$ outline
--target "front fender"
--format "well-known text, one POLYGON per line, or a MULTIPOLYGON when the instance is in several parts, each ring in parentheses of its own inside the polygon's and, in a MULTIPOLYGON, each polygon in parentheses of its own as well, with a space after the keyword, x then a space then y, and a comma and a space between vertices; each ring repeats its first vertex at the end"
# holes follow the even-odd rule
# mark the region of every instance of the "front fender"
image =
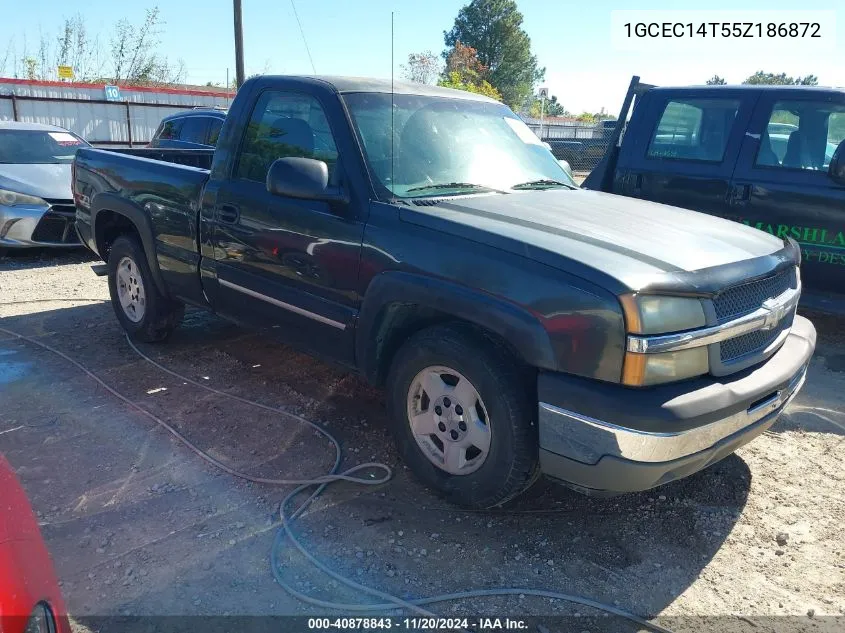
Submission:
POLYGON ((385 342, 384 311, 391 305, 412 305, 430 309, 479 326, 498 335, 507 342, 526 364, 538 368, 554 370, 556 366, 553 346, 546 331, 538 319, 524 308, 485 293, 445 280, 404 272, 393 271, 382 273, 373 279, 367 289, 359 316, 356 334, 356 349, 359 367, 371 382, 378 382, 380 350, 385 342))

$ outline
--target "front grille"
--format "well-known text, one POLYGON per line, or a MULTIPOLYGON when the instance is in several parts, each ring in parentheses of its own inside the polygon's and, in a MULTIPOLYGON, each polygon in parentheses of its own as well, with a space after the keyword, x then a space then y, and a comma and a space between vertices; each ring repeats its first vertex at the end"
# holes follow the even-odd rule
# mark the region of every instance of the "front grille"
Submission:
POLYGON ((788 289, 796 287, 796 279, 795 268, 793 267, 782 271, 772 276, 729 288, 717 295, 713 301, 717 319, 720 324, 757 310, 768 299, 778 296, 788 289))
POLYGON ((720 355, 720 360, 724 363, 735 361, 749 355, 763 352, 768 346, 772 344, 783 331, 791 327, 794 314, 790 314, 781 321, 776 328, 769 330, 757 330, 721 342, 719 351, 720 355))
MULTIPOLYGON (((790 288, 797 288, 797 275, 795 267, 791 267, 768 277, 732 287, 718 294, 713 301, 717 322, 721 324, 758 310, 766 300, 779 296, 790 288)), ((794 316, 794 312, 787 316, 771 330, 757 330, 720 342, 718 351, 721 366, 715 373, 720 374, 730 370, 725 366, 729 364, 735 367, 747 366, 758 358, 762 360, 764 351, 773 344, 780 334, 791 327, 794 316)))
POLYGON ((35 227, 31 239, 35 242, 58 244, 75 244, 80 242, 75 230, 75 208, 71 205, 53 205, 44 215, 35 227))

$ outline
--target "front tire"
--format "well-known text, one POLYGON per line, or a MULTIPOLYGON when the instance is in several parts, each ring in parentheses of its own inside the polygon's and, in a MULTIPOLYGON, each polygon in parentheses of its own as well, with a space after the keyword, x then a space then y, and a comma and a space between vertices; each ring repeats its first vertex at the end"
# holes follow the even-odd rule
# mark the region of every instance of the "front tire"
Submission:
POLYGON ((445 325, 428 328, 411 337, 394 358, 388 377, 388 409, 398 450, 411 470, 424 484, 438 491, 453 503, 477 509, 489 508, 503 504, 527 489, 536 479, 539 472, 536 407, 532 393, 531 373, 494 342, 469 326, 445 325))
POLYGON ((135 236, 123 235, 116 239, 110 249, 108 263, 108 282, 112 306, 121 325, 131 339, 140 342, 157 342, 165 340, 179 324, 184 314, 184 305, 169 299, 160 293, 153 278, 142 246, 135 236))

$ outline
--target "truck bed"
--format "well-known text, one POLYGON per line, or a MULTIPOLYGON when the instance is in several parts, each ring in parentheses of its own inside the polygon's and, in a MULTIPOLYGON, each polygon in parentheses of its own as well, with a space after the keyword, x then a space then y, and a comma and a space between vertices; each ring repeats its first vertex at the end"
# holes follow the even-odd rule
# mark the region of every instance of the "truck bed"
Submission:
POLYGON ((210 170, 212 162, 214 150, 208 149, 152 148, 145 147, 141 148, 131 148, 105 149, 104 151, 138 157, 210 170))
MULTIPOLYGON (((95 220, 91 213, 92 207, 99 213, 119 213, 132 219, 138 227, 145 244, 156 257, 164 282, 181 295, 203 301, 197 271, 199 263, 198 232, 198 210, 204 188, 209 176, 209 169, 183 163, 200 163, 210 166, 213 150, 159 149, 134 149, 110 150, 83 148, 78 151, 74 162, 77 230, 84 242, 97 253, 97 234, 94 230, 95 220)), ((99 252, 105 258, 108 254, 99 252)))

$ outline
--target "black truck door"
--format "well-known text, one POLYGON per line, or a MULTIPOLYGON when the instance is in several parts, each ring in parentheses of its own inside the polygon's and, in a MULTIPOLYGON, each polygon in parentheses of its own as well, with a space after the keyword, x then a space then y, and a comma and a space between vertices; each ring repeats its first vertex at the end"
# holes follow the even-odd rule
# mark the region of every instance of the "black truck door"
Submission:
POLYGON ((845 137, 845 93, 832 91, 798 90, 765 91, 756 108, 743 144, 732 184, 731 218, 782 237, 792 237, 802 246, 802 279, 806 290, 845 293, 845 186, 832 180, 827 171, 832 156, 845 137))
POLYGON ((725 217, 729 209, 727 197, 732 174, 742 141, 742 133, 751 115, 756 92, 728 89, 709 92, 705 95, 694 90, 656 90, 650 92, 629 127, 623 140, 613 192, 725 217))
POLYGON ((315 96, 297 91, 265 89, 257 96, 249 121, 231 166, 231 177, 221 182, 216 195, 213 239, 218 285, 215 310, 237 320, 271 327, 284 339, 322 355, 345 362, 353 362, 353 322, 358 309, 357 281, 363 226, 355 205, 271 195, 265 184, 269 167, 278 157, 306 157, 325 161, 329 168, 329 183, 343 185, 336 143, 323 106, 315 96))

